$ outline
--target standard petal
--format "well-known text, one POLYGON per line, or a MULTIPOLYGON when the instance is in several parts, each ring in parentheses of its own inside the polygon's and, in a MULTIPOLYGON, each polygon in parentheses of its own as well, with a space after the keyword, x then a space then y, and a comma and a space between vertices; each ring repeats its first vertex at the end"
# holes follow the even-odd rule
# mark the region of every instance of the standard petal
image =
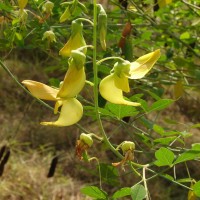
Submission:
POLYGON ((34 96, 37 98, 41 99, 48 100, 56 101, 56 97, 59 90, 57 89, 55 89, 49 86, 42 83, 30 80, 25 80, 21 82, 28 88, 28 89, 32 94, 34 96))
POLYGON ((160 55, 160 51, 159 49, 153 52, 140 57, 134 62, 131 63, 130 72, 129 71, 130 77, 128 78, 133 79, 139 79, 144 77, 151 69, 157 60, 159 59, 160 55))
POLYGON ((53 122, 41 122, 42 125, 46 125, 61 126, 69 126, 74 124, 78 122, 81 118, 83 114, 83 109, 82 105, 77 99, 73 98, 65 100, 64 99, 63 104, 61 110, 60 115, 57 121, 53 122))
POLYGON ((112 74, 103 79, 100 83, 99 88, 100 93, 104 99, 105 98, 108 101, 115 104, 121 104, 133 106, 140 106, 140 103, 139 103, 128 101, 123 98, 123 94, 122 90, 116 87, 114 79, 115 78, 114 76, 116 75, 112 74))
POLYGON ((82 89, 85 83, 86 77, 84 67, 78 70, 76 67, 69 67, 69 68, 65 76, 64 81, 58 93, 57 97, 64 98, 71 98, 76 96, 82 89))

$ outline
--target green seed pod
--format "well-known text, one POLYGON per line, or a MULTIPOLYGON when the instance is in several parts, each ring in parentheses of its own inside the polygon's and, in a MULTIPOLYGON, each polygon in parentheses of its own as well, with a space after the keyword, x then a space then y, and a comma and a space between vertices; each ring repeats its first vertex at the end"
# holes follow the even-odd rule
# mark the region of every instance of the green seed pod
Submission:
POLYGON ((135 147, 135 143, 130 141, 124 141, 122 145, 121 144, 121 148, 123 152, 124 155, 128 150, 134 151, 135 147))
POLYGON ((107 15, 103 7, 101 6, 103 5, 98 4, 98 5, 100 9, 100 11, 98 17, 98 28, 100 39, 100 43, 103 50, 106 50, 106 42, 107 26, 107 15))
POLYGON ((93 142, 93 141, 92 137, 88 134, 82 133, 80 136, 80 140, 86 144, 90 147, 92 146, 93 142))

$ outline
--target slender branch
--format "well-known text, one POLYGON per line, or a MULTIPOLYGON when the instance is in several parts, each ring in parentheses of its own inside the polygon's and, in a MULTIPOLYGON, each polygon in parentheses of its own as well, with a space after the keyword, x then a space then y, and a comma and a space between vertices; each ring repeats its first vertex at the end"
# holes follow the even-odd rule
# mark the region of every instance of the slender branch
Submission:
POLYGON ((96 62, 97 54, 97 47, 96 49, 97 43, 97 1, 95 0, 93 0, 93 20, 93 65, 94 81, 94 85, 93 89, 94 95, 94 103, 97 120, 97 121, 99 125, 100 131, 103 138, 103 140, 105 143, 114 154, 118 157, 122 159, 123 157, 114 147, 110 142, 104 130, 100 116, 99 108, 98 103, 98 67, 96 62))
POLYGON ((181 1, 188 5, 196 9, 200 10, 200 7, 199 7, 188 2, 184 0, 181 1))
POLYGON ((110 59, 116 60, 117 59, 123 61, 124 61, 124 59, 120 57, 107 57, 102 59, 95 63, 98 65, 107 60, 112 60, 110 59))

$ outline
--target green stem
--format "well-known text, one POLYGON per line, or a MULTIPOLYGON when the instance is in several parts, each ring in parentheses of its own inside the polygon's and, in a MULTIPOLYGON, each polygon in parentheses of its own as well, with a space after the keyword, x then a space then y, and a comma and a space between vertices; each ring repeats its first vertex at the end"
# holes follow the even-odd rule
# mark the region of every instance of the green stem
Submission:
POLYGON ((94 93, 94 99, 95 109, 98 125, 99 123, 100 132, 102 136, 105 143, 114 154, 118 157, 122 159, 123 157, 113 146, 108 139, 108 138, 104 130, 100 116, 98 102, 98 70, 96 61, 97 55, 97 47, 96 49, 97 43, 97 0, 93 0, 93 24, 94 22, 93 27, 93 65, 94 81, 94 85, 93 89, 94 93))
POLYGON ((79 18, 74 21, 83 21, 81 22, 85 21, 89 23, 93 26, 94 25, 93 22, 88 19, 84 18, 79 18))
POLYGON ((101 171, 100 164, 98 158, 94 157, 93 157, 89 159, 89 161, 96 160, 98 165, 99 173, 99 174, 100 182, 99 180, 100 189, 102 189, 102 184, 101 171))
POLYGON ((124 61, 124 59, 120 57, 108 57, 104 58, 100 60, 97 62, 95 63, 98 65, 107 60, 113 59, 114 60, 118 59, 119 60, 124 61))

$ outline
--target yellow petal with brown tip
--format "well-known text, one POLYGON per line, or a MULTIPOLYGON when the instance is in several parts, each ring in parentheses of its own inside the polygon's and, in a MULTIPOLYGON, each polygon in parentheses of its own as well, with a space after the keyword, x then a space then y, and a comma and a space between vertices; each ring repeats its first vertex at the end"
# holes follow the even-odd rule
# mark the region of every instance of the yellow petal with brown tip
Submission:
POLYGON ((53 122, 41 122, 42 125, 62 126, 69 126, 74 124, 78 122, 81 118, 83 114, 83 108, 81 103, 76 99, 75 98, 71 98, 71 99, 64 100, 62 103, 62 107, 61 110, 60 115, 57 121, 53 122))
POLYGON ((59 90, 57 89, 55 89, 47 85, 36 81, 29 80, 25 80, 21 82, 26 86, 33 96, 40 99, 56 101, 56 97, 59 90))
POLYGON ((130 74, 129 78, 132 79, 139 79, 144 77, 151 69, 157 60, 159 59, 160 55, 160 51, 159 49, 155 51, 140 57, 134 62, 131 63, 131 65, 129 73, 130 74))
POLYGON ((140 103, 139 103, 128 101, 123 98, 123 94, 122 90, 116 87, 115 82, 115 74, 112 74, 106 77, 100 82, 99 89, 101 96, 107 100, 108 101, 115 104, 120 104, 134 106, 140 106, 140 103))

